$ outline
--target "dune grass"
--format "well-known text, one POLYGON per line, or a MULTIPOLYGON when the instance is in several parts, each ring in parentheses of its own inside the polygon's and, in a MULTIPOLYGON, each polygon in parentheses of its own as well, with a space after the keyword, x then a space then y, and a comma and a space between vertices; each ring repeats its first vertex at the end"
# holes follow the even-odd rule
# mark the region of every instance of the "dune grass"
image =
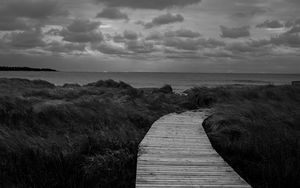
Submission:
POLYGON ((93 83, 83 86, 69 84, 59 87, 44 81, 32 81, 20 79, 0 79, 0 182, 0 187, 134 187, 137 151, 138 144, 154 121, 165 114, 183 109, 182 105, 178 105, 178 101, 182 101, 182 96, 169 92, 136 89, 127 84, 110 80, 93 83))
POLYGON ((205 120, 203 125, 214 147, 225 160, 246 180, 254 187, 300 187, 300 164, 299 160, 300 156, 300 88, 291 86, 231 86, 211 88, 194 88, 187 91, 185 96, 173 93, 171 87, 167 85, 159 89, 136 89, 125 83, 109 80, 92 83, 82 86, 75 84, 66 84, 62 86, 57 86, 42 80, 31 81, 23 79, 0 79, 0 187, 134 187, 138 145, 153 122, 165 114, 204 107, 209 107, 213 108, 212 115, 205 120))
POLYGON ((254 187, 272 188, 291 187, 300 187, 300 160, 300 88, 291 86, 257 86, 253 87, 233 87, 203 88, 195 88, 189 91, 189 99, 196 107, 205 106, 209 106, 213 107, 213 112, 211 116, 204 121, 203 125, 214 147, 225 160, 245 179, 254 187))

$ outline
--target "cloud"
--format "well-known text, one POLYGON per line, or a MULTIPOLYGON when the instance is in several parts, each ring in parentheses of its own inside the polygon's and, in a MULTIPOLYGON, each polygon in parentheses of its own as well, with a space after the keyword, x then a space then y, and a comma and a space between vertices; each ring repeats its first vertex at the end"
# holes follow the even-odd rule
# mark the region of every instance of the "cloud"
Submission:
MULTIPOLYGON (((288 21, 285 23, 285 27, 290 28, 294 30, 294 31, 298 29, 296 29, 298 27, 300 27, 300 19, 295 19, 297 20, 292 20, 288 21), (292 28, 296 28, 294 29, 292 28)), ((291 32, 293 32, 292 30, 291 32)))
POLYGON ((85 44, 79 43, 65 43, 54 41, 47 45, 48 46, 44 48, 45 50, 50 51, 56 53, 62 53, 73 54, 75 52, 81 52, 85 51, 85 44))
POLYGON ((8 31, 21 30, 26 30, 37 26, 41 24, 42 20, 44 20, 52 16, 60 16, 64 15, 64 16, 68 14, 68 12, 64 10, 59 6, 57 1, 47 0, 49 1, 27 0, 17 0, 5 1, 1 2, 0 9, 0 30, 8 31))
POLYGON ((138 38, 138 34, 135 32, 130 30, 126 30, 122 33, 124 34, 117 34, 112 37, 114 42, 117 43, 124 43, 129 40, 137 40, 138 38))
POLYGON ((203 54, 203 56, 211 57, 216 58, 235 58, 234 54, 231 52, 227 50, 221 49, 216 49, 214 50, 204 51, 203 54))
POLYGON ((290 48, 295 48, 296 49, 300 47, 300 34, 295 34, 285 33, 279 35, 275 37, 272 37, 269 39, 252 40, 245 42, 240 42, 230 43, 226 44, 225 49, 226 50, 231 52, 236 56, 244 55, 247 54, 251 56, 260 56, 276 54, 278 55, 282 50, 286 52, 285 53, 292 52, 294 51, 290 48))
MULTIPOLYGON (((260 7, 253 5, 245 5, 247 6, 243 5, 246 6, 242 8, 242 12, 241 10, 233 14, 232 16, 237 18, 241 18, 254 17, 254 16, 263 14, 267 12, 267 9, 265 8, 260 7)), ((240 6, 239 8, 241 8, 240 6)))
POLYGON ((280 36, 273 37, 270 39, 270 43, 277 45, 282 45, 294 48, 299 48, 300 46, 300 35, 295 33, 286 33, 279 35, 280 36))
POLYGON ((136 32, 128 30, 125 30, 123 34, 123 37, 126 39, 130 40, 134 40, 138 39, 138 34, 136 32))
POLYGON ((199 39, 185 38, 171 37, 173 38, 165 38, 164 43, 165 46, 170 47, 174 47, 174 48, 182 50, 195 51, 199 50, 201 48, 214 48, 226 46, 224 42, 213 39, 202 39, 204 38, 199 39))
POLYGON ((125 45, 128 50, 134 53, 150 53, 154 51, 154 47, 153 43, 142 40, 129 40, 131 41, 126 41, 125 45))
POLYGON ((41 47, 45 46, 45 42, 43 40, 43 36, 42 32, 40 28, 36 28, 28 31, 17 32, 13 32, 7 35, 6 37, 9 41, 9 45, 12 47, 19 48, 23 48, 27 49, 30 48, 41 47))
POLYGON ((61 32, 61 29, 57 28, 52 28, 45 33, 46 34, 48 35, 59 36, 61 32))
POLYGON ((30 28, 30 27, 25 20, 16 18, 8 17, 0 17, 0 30, 5 31, 22 30, 26 30, 30 28))
MULTIPOLYGON (((267 56, 272 54, 274 46, 271 44, 269 40, 263 39, 261 40, 251 40, 240 42, 235 42, 225 43, 221 41, 215 41, 215 45, 212 41, 210 43, 206 42, 209 44, 211 43, 213 48, 204 48, 199 52, 206 56, 210 57, 223 58, 237 59, 241 60, 242 59, 246 59, 253 56, 255 57, 262 56, 267 56)), ((215 39, 210 39, 213 40, 215 39)))
POLYGON ((250 30, 249 32, 250 27, 248 26, 239 27, 235 28, 229 28, 224 26, 220 26, 221 32, 222 32, 221 37, 224 38, 234 38, 249 37, 250 35, 250 30))
POLYGON ((8 1, 3 3, 2 7, 0 10, 0 15, 2 16, 4 15, 8 17, 16 17, 14 18, 20 17, 36 19, 44 19, 49 17, 50 16, 59 16, 66 15, 69 13, 66 11, 61 9, 59 5, 58 6, 58 1, 48 0, 44 1, 34 0, 11 0, 13 1, 8 1))
POLYGON ((221 47, 225 46, 225 42, 214 39, 198 39, 198 42, 201 47, 208 48, 214 48, 221 47))
POLYGON ((115 8, 105 8, 100 12, 98 13, 96 17, 99 18, 104 18, 116 20, 123 19, 127 20, 129 19, 127 14, 120 11, 119 9, 115 8))
POLYGON ((276 28, 281 28, 285 26, 277 20, 267 20, 262 23, 257 25, 256 27, 261 28, 271 28, 275 29, 276 28))
POLYGON ((93 49, 105 54, 111 54, 122 55, 129 54, 124 48, 117 46, 112 45, 107 43, 101 43, 103 44, 93 45, 92 47, 93 49))
POLYGON ((294 24, 294 22, 292 21, 288 21, 284 24, 286 25, 284 26, 288 28, 293 26, 294 24))
POLYGON ((297 18, 294 22, 294 25, 300 25, 300 18, 298 20, 297 18))
POLYGON ((242 53, 254 54, 255 52, 256 56, 258 53, 265 54, 267 49, 269 50, 271 48, 266 48, 266 45, 255 45, 255 43, 249 42, 234 42, 236 43, 231 43, 226 45, 225 49, 229 51, 233 52, 233 54, 238 55, 242 53))
POLYGON ((134 24, 141 25, 145 25, 145 22, 140 20, 133 23, 136 23, 134 24))
POLYGON ((61 36, 63 36, 63 40, 66 41, 71 42, 86 43, 91 42, 91 43, 95 42, 99 42, 103 41, 103 36, 101 32, 95 32, 97 31, 89 32, 85 33, 71 32, 67 30, 63 30, 61 33, 61 36))
POLYGON ((122 34, 115 34, 113 37, 113 42, 119 44, 109 44, 108 42, 104 42, 99 44, 92 44, 92 47, 97 50, 103 53, 108 54, 128 54, 126 55, 133 54, 146 53, 150 53, 154 51, 154 45, 153 43, 141 38, 141 40, 139 37, 137 33, 133 31, 129 30, 125 30, 122 34))
POLYGON ((152 21, 144 24, 144 27, 147 29, 163 25, 179 22, 183 22, 184 21, 184 17, 182 15, 178 14, 174 15, 176 14, 166 13, 168 14, 161 15, 152 19, 152 21))
POLYGON ((232 53, 237 55, 242 54, 247 54, 252 56, 276 54, 278 55, 280 50, 284 49, 286 52, 290 51, 294 51, 290 49, 292 48, 296 49, 300 47, 300 33, 292 33, 288 31, 284 33, 276 36, 274 36, 268 39, 252 40, 247 41, 243 42, 227 43, 225 46, 225 50, 231 51, 232 53))
POLYGON ((102 33, 96 29, 100 28, 99 27, 101 23, 99 22, 95 22, 87 20, 74 20, 72 23, 61 31, 60 34, 63 38, 64 41, 72 42, 85 43, 91 42, 91 43, 104 41, 103 40, 104 38, 102 33))
POLYGON ((201 36, 198 32, 194 32, 189 30, 181 29, 182 30, 170 31, 166 32, 165 34, 161 34, 160 32, 154 32, 149 34, 145 39, 146 40, 153 41, 155 45, 163 46, 168 47, 174 48, 178 50, 192 51, 196 51, 202 48, 214 48, 221 47, 225 46, 225 42, 214 39, 212 39, 198 38, 201 36))
POLYGON ((292 48, 299 48, 300 46, 300 19, 294 19, 296 20, 289 21, 285 23, 285 27, 289 28, 289 30, 282 34, 275 36, 271 37, 268 41, 269 44, 271 44, 275 46, 284 46, 292 48))
POLYGON ((300 33, 300 25, 295 25, 297 26, 293 26, 289 31, 288 29, 287 33, 292 34, 296 33, 300 33))
POLYGON ((196 4, 201 2, 201 0, 96 0, 96 2, 102 3, 110 7, 124 7, 138 9, 156 9, 160 10, 168 8, 177 7, 183 7, 189 5, 196 4))
POLYGON ((78 20, 74 20, 69 26, 67 26, 68 31, 73 32, 87 32, 97 29, 101 24, 101 22, 93 22, 93 21, 77 19, 78 20))
POLYGON ((286 0, 286 1, 294 4, 295 5, 300 5, 300 2, 297 0, 286 0))
POLYGON ((199 48, 199 41, 197 40, 189 39, 173 38, 166 38, 164 42, 164 45, 170 47, 172 47, 183 50, 198 50, 199 48))
POLYGON ((165 36, 168 37, 177 37, 192 38, 196 38, 201 36, 202 35, 198 32, 196 32, 186 29, 182 29, 174 31, 169 31, 165 33, 165 36))
POLYGON ((118 35, 113 36, 113 41, 117 43, 121 43, 125 42, 125 40, 124 36, 120 35, 121 34, 116 34, 118 35))
POLYGON ((164 35, 159 32, 154 32, 152 33, 151 33, 144 39, 154 41, 159 41, 164 39, 164 35))

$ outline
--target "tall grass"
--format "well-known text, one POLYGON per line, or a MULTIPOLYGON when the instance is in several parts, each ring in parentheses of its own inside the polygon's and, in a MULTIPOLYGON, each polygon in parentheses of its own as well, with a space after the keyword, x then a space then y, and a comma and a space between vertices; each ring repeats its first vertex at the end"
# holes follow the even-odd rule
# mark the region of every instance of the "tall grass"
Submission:
POLYGON ((0 183, 0 187, 125 187, 135 187, 135 177, 137 150, 137 146, 153 122, 161 116, 165 114, 183 109, 177 102, 182 100, 182 96, 173 93, 157 92, 149 92, 136 89, 122 82, 117 83, 111 80, 92 83, 85 86, 73 85, 67 85, 59 87, 44 81, 32 81, 20 79, 0 79, 0 183))
POLYGON ((213 113, 210 117, 206 119, 203 125, 214 147, 227 162, 244 178, 254 187, 262 187, 266 188, 271 187, 277 188, 284 187, 300 187, 300 160, 299 162, 300 152, 300 88, 291 86, 258 86, 241 88, 233 87, 223 87, 210 89, 206 88, 194 88, 189 95, 189 100, 193 102, 197 107, 209 105, 213 107, 213 113))
POLYGON ((171 87, 167 85, 159 89, 136 89, 123 82, 105 81, 100 81, 82 86, 75 84, 67 84, 60 87, 44 81, 32 81, 21 79, 0 79, 0 187, 134 187, 137 151, 137 146, 154 121, 165 114, 204 107, 212 107, 213 113, 203 124, 214 147, 227 162, 244 178, 255 187, 300 187, 300 164, 299 160, 300 154, 300 88, 289 86, 260 86, 238 87, 196 88, 186 91, 186 96, 174 94, 171 87))

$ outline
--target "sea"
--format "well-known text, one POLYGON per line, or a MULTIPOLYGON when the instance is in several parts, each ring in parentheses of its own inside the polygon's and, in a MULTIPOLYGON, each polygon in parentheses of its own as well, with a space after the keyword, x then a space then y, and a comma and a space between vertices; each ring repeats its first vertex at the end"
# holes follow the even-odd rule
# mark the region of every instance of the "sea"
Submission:
POLYGON ((168 73, 146 72, 36 72, 14 71, 7 71, 1 72, 0 70, 0 78, 21 78, 33 80, 39 79, 48 81, 57 85, 62 85, 66 83, 77 83, 82 85, 100 80, 112 79, 116 81, 123 81, 137 88, 144 88, 161 87, 166 84, 170 84, 175 92, 180 92, 193 87, 213 87, 227 85, 290 85, 292 81, 300 81, 300 74, 245 74, 223 73, 168 73))

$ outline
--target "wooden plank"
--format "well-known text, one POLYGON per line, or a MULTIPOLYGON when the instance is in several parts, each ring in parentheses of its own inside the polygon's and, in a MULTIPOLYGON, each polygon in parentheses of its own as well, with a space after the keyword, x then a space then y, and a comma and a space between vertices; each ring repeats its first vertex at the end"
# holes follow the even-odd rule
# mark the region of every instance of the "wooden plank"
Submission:
POLYGON ((187 112, 180 114, 170 114, 163 117, 154 123, 139 146, 137 166, 136 187, 202 187, 213 188, 222 187, 227 188, 231 187, 236 188, 247 188, 251 187, 224 161, 212 147, 210 142, 202 126, 203 119, 207 116, 204 112, 187 112))
MULTIPOLYGON (((199 184, 191 185, 193 184, 185 185, 170 185, 156 184, 155 187, 168 188, 174 188, 172 187, 181 188, 193 187, 202 188, 249 188, 249 186, 245 185, 246 186, 236 185, 197 185, 199 184)), ((148 185, 143 183, 141 184, 137 183, 136 186, 136 187, 147 188, 151 188, 154 186, 152 185, 148 185)))

